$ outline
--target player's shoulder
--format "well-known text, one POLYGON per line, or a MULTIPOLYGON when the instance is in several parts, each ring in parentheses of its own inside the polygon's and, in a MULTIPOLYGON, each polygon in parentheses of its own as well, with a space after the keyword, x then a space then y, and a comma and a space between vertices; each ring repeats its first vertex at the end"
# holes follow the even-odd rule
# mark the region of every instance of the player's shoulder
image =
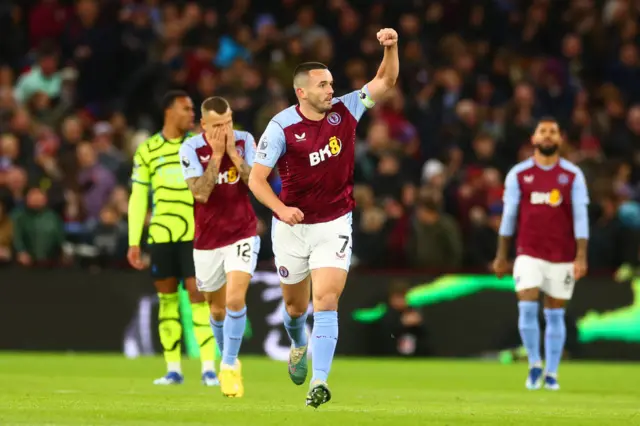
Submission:
POLYGON ((242 130, 234 130, 234 136, 236 140, 253 141, 254 139, 253 135, 250 132, 242 130))
POLYGON ((583 174, 582 170, 574 163, 570 161, 563 158, 562 157, 559 161, 559 165, 562 170, 566 172, 570 173, 576 176, 582 176, 583 174))
POLYGON ((143 142, 139 144, 136 150, 137 154, 144 156, 149 154, 148 153, 155 149, 162 144, 164 140, 160 133, 156 133, 146 138, 143 142))
POLYGON ((511 168, 508 173, 507 177, 517 178, 521 174, 533 168, 535 165, 533 158, 529 158, 525 160, 518 163, 511 168))
POLYGON ((207 143, 206 142, 202 133, 198 134, 195 134, 187 138, 183 143, 183 147, 188 149, 192 149, 195 150, 205 145, 207 143))
POLYGON ((352 91, 344 94, 340 96, 333 97, 332 100, 332 105, 335 105, 340 103, 344 104, 346 99, 353 98, 351 97, 356 97, 360 98, 360 94, 362 93, 362 90, 354 90, 352 91))
POLYGON ((286 128, 299 123, 302 121, 302 117, 298 113, 295 106, 290 106, 277 114, 272 118, 271 123, 274 123, 284 131, 286 128))

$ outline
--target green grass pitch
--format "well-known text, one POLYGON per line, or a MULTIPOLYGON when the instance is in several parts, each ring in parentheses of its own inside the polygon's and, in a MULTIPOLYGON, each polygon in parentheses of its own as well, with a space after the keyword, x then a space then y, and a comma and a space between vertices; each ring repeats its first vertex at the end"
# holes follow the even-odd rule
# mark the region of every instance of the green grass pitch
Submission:
POLYGON ((247 357, 243 359, 246 394, 243 399, 224 399, 217 388, 204 388, 199 382, 199 362, 194 360, 184 361, 185 385, 168 387, 152 386, 152 380, 163 373, 164 365, 161 358, 126 359, 116 355, 69 355, 0 353, 0 425, 59 426, 75 425, 144 426, 160 425, 271 426, 298 425, 302 426, 357 425, 452 425, 599 425, 640 425, 640 364, 606 364, 564 363, 561 367, 561 391, 555 393, 543 390, 531 392, 524 389, 526 366, 522 364, 506 365, 480 361, 337 359, 329 378, 334 400, 316 410, 303 406, 307 386, 296 387, 289 381, 285 364, 264 359, 247 357))

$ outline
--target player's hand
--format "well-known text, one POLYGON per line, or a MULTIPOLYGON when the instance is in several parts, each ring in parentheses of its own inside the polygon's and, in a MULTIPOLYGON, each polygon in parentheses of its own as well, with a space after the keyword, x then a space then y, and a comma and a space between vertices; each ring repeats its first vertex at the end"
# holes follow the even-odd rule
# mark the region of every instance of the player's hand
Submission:
POLYGON ((144 262, 142 262, 141 257, 140 246, 131 246, 128 251, 127 256, 128 261, 132 267, 138 270, 142 270, 145 266, 144 262))
POLYGON ((232 158, 238 157, 238 153, 236 149, 236 142, 232 124, 230 123, 224 126, 226 129, 225 137, 225 141, 226 153, 232 158))
POLYGON ((227 130, 225 126, 219 125, 221 126, 216 126, 211 135, 211 140, 208 140, 213 152, 213 156, 220 158, 225 154, 226 148, 227 130))
POLYGON ((300 209, 293 207, 284 207, 281 211, 277 211, 276 214, 281 221, 286 223, 291 226, 301 223, 304 219, 304 215, 300 209))
POLYGON ((502 258, 498 257, 493 262, 492 268, 498 278, 501 278, 508 273, 509 265, 507 259, 502 258))
POLYGON ((587 261, 584 259, 576 259, 574 262, 574 280, 576 281, 582 278, 586 275, 587 271, 587 261))
POLYGON ((377 32, 377 38, 379 42, 382 46, 389 47, 397 44, 398 40, 398 33, 394 29, 390 28, 384 28, 377 32))

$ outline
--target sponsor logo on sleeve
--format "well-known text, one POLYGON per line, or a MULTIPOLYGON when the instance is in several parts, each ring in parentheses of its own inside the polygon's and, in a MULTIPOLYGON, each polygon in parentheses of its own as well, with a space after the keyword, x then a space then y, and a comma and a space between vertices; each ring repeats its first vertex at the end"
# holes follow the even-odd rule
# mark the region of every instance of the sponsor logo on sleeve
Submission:
POLYGON ((268 146, 268 141, 266 137, 264 137, 260 140, 259 149, 262 150, 266 150, 268 146))

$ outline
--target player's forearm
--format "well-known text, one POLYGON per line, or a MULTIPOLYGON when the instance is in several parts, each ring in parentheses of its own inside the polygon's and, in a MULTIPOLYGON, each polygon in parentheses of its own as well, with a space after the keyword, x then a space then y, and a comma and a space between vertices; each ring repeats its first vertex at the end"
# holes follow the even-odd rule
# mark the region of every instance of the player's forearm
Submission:
POLYGON ((274 192, 267 180, 251 175, 250 176, 248 186, 258 201, 270 209, 271 211, 276 212, 286 207, 274 192))
POLYGON ((577 259, 586 261, 587 255, 589 232, 589 221, 587 204, 582 200, 576 200, 573 206, 573 211, 574 231, 577 249, 576 256, 577 259))
POLYGON ((500 259, 508 259, 510 246, 511 246, 511 242, 512 236, 499 235, 498 240, 498 245, 497 250, 496 257, 500 259))
POLYGON ((244 160, 243 158, 239 157, 231 157, 232 161, 239 173, 240 177, 245 184, 248 185, 251 168, 244 160))
POLYGON ((132 192, 129 199, 128 212, 128 228, 129 232, 128 236, 129 242, 129 246, 136 246, 140 245, 141 236, 143 232, 144 224, 148 206, 148 187, 149 186, 134 182, 132 188, 132 192))
POLYGON ((512 237, 515 232, 515 230, 518 214, 518 204, 513 202, 505 202, 499 230, 498 247, 496 257, 503 259, 507 259, 508 257, 512 237))
POLYGON ((394 86, 397 80, 399 73, 399 59, 397 44, 395 45, 384 48, 384 54, 382 62, 379 67, 375 78, 382 80, 389 89, 394 86))
POLYGON ((588 241, 589 240, 580 238, 576 240, 576 245, 577 249, 576 254, 576 259, 586 261, 587 257, 588 249, 588 241))
POLYGON ((217 182, 221 161, 221 157, 212 157, 203 175, 199 177, 187 179, 187 184, 193 195, 195 200, 201 203, 206 203, 217 182))

